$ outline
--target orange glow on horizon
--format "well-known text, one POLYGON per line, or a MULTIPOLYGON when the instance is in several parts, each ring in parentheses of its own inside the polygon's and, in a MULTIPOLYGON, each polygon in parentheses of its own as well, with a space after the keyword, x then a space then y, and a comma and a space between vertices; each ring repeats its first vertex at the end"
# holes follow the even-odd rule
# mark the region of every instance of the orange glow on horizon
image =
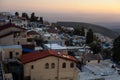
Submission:
POLYGON ((118 0, 34 0, 36 1, 32 0, 16 0, 18 1, 14 0, 1 0, 0 6, 2 10, 20 10, 27 11, 25 10, 30 11, 37 11, 46 12, 50 12, 71 13, 78 12, 78 13, 82 12, 93 13, 107 13, 120 14, 120 1, 118 0))

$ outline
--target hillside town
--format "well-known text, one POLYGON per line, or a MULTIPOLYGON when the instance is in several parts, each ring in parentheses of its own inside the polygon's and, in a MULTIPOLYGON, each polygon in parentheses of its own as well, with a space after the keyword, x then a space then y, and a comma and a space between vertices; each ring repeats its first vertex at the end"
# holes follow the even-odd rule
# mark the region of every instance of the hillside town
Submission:
POLYGON ((32 13, 30 17, 29 17, 27 13, 22 13, 22 17, 17 11, 14 15, 9 12, 0 12, 0 80, 120 80, 120 70, 119 66, 112 60, 113 51, 112 53, 113 43, 113 39, 100 33, 94 32, 90 29, 86 28, 83 26, 82 28, 67 26, 59 26, 55 23, 50 23, 47 21, 45 21, 43 17, 39 17, 35 16, 35 13, 32 13))

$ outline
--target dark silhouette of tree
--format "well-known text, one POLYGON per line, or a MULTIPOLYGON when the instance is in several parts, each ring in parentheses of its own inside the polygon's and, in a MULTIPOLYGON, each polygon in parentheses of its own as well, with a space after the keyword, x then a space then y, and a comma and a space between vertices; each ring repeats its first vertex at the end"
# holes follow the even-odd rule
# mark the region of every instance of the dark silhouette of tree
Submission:
POLYGON ((77 27, 78 28, 74 28, 74 35, 85 36, 85 30, 83 26, 81 29, 77 27))
POLYGON ((7 16, 7 19, 10 19, 10 16, 7 16))
POLYGON ((26 17, 26 13, 22 13, 22 17, 26 17))
POLYGON ((105 60, 107 58, 108 59, 109 58, 110 60, 112 52, 110 48, 106 49, 103 49, 101 54, 105 60))
POLYGON ((44 40, 41 38, 35 38, 34 41, 35 41, 37 46, 41 46, 44 50, 44 40))
POLYGON ((42 25, 43 23, 43 17, 40 17, 39 21, 42 25))
POLYGON ((97 42, 94 42, 90 44, 91 49, 93 52, 93 54, 97 54, 97 53, 101 52, 102 46, 101 48, 101 44, 97 42))
POLYGON ((85 36, 85 29, 86 28, 82 27, 80 32, 80 36, 85 36))
POLYGON ((27 13, 25 13, 26 20, 27 19, 29 19, 29 17, 27 13))
POLYGON ((59 29, 59 33, 65 33, 65 31, 63 27, 59 26, 58 29, 59 29))
POLYGON ((34 22, 38 21, 38 17, 36 17, 34 11, 31 15, 30 21, 33 22, 34 22))
POLYGON ((33 22, 35 21, 35 15, 34 11, 31 15, 30 21, 33 22))
POLYGON ((113 57, 112 55, 113 59, 114 60, 116 60, 114 61, 119 62, 120 60, 120 36, 116 38, 113 43, 113 57))
POLYGON ((19 14, 18 12, 17 12, 15 12, 15 16, 17 16, 18 18, 19 14))
POLYGON ((74 35, 80 35, 80 29, 78 28, 74 28, 74 35))
POLYGON ((65 44, 66 46, 70 46, 70 41, 69 40, 65 40, 65 44))
POLYGON ((28 19, 29 19, 29 17, 27 13, 22 13, 22 17, 28 19))
POLYGON ((92 29, 89 29, 86 36, 86 44, 89 44, 93 42, 93 33, 92 29))

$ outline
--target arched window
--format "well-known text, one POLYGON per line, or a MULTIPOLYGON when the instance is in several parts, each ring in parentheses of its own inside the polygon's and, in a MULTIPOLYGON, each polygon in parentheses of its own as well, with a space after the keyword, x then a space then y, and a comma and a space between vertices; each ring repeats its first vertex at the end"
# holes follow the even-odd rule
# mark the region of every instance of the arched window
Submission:
POLYGON ((45 69, 48 69, 49 68, 49 64, 47 62, 45 65, 45 69))
POLYGON ((35 66, 31 65, 31 69, 34 69, 34 67, 35 66))
POLYGON ((51 66, 52 69, 55 68, 55 63, 52 63, 51 66))
POLYGON ((62 66, 62 68, 66 68, 66 63, 63 63, 62 66))
POLYGON ((70 63, 70 68, 73 68, 74 67, 74 63, 70 63))

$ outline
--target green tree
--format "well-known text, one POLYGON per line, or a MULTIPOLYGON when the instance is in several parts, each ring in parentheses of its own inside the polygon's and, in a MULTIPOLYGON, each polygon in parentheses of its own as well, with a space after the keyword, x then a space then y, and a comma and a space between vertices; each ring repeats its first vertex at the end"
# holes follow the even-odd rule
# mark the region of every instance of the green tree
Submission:
POLYGON ((93 33, 92 29, 89 29, 86 36, 86 44, 89 44, 93 42, 93 33))
POLYGON ((120 36, 116 38, 113 43, 113 57, 112 55, 113 59, 114 60, 116 60, 114 61, 119 62, 120 60, 120 36))

